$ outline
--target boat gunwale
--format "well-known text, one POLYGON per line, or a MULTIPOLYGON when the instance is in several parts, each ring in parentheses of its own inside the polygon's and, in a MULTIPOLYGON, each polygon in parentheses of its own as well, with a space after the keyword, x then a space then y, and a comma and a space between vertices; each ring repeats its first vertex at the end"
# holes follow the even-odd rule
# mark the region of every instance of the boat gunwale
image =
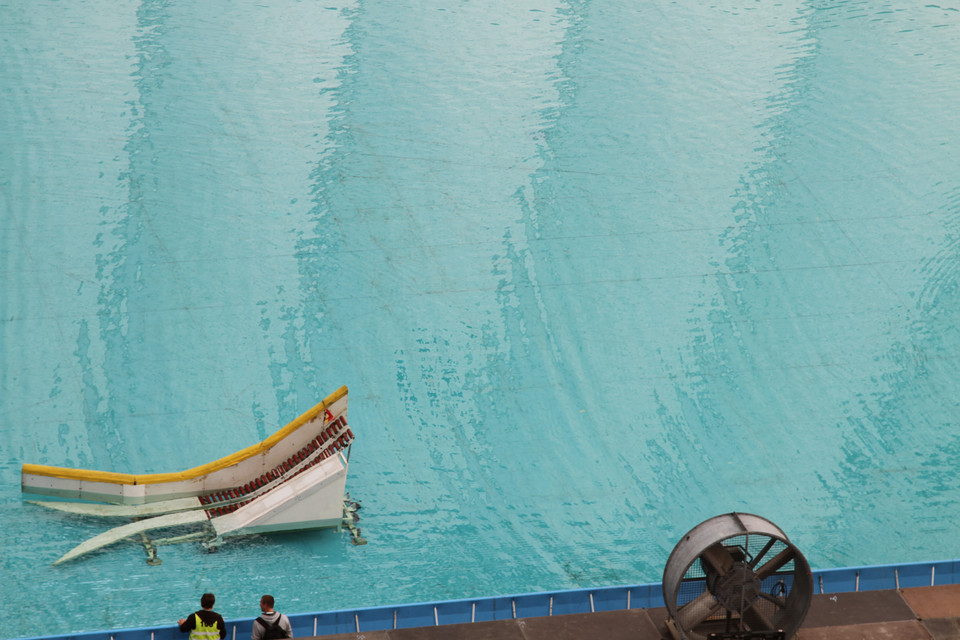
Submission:
POLYGON ((344 385, 313 407, 261 442, 208 463, 182 471, 147 474, 131 474, 24 463, 21 472, 22 476, 39 476, 81 481, 125 485, 140 485, 159 484, 196 479, 227 468, 271 449, 347 395, 349 389, 344 385))

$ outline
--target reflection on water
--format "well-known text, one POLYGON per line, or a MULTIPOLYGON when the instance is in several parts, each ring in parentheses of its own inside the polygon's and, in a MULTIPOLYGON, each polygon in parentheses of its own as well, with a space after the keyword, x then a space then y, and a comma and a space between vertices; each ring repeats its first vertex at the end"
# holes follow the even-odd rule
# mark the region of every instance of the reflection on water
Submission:
POLYGON ((3 566, 9 586, 0 620, 23 635, 170 623, 195 607, 197 594, 212 589, 225 616, 253 616, 260 593, 272 592, 287 612, 658 580, 676 537, 706 517, 731 510, 756 511, 780 524, 816 567, 949 558, 958 554, 945 544, 957 491, 947 480, 960 452, 951 430, 956 374, 956 165, 958 11, 860 2, 749 4, 583 2, 483 5, 276 2, 241 8, 224 2, 0 7, 0 93, 0 338, 3 566), (253 537, 208 554, 191 545, 162 549, 163 566, 148 568, 133 543, 54 569, 48 562, 106 526, 99 520, 54 516, 21 501, 17 478, 23 461, 134 472, 185 469, 259 441, 341 384, 351 386, 351 421, 357 434, 348 489, 364 503, 362 549, 333 532, 253 537), (11 616, 39 601, 43 612, 27 622, 11 616))

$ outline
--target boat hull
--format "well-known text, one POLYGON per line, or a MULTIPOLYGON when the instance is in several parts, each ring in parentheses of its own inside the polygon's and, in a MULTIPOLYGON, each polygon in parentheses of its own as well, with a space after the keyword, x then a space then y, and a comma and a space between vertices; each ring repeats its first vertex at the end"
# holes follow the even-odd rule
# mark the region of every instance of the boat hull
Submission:
MULTIPOLYGON (((347 423, 347 388, 342 388, 261 443, 205 465, 177 473, 136 475, 25 464, 22 470, 22 492, 87 502, 34 502, 59 511, 90 516, 135 518, 135 522, 119 525, 75 547, 56 562, 64 562, 123 540, 139 536, 151 554, 148 562, 157 563, 155 548, 159 541, 151 542, 146 536, 146 532, 188 526, 201 529, 187 538, 204 537, 206 546, 216 546, 223 538, 258 533, 342 526, 345 516, 345 486, 353 434, 347 423)), ((352 521, 348 523, 357 545, 363 543, 352 521)))

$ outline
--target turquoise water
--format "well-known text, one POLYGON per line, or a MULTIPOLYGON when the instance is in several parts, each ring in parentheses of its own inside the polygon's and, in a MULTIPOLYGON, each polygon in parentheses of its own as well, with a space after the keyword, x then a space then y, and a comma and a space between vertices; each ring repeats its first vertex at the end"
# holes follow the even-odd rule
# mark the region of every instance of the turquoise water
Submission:
POLYGON ((289 612, 656 581, 677 538, 706 517, 734 510, 755 511, 779 524, 815 568, 957 558, 960 447, 960 261, 960 5, 877 2, 431 2, 59 2, 0 0, 0 630, 4 637, 172 623, 212 589, 225 616, 252 616, 263 592, 289 612), (61 567, 49 563, 106 526, 103 521, 57 515, 22 501, 18 475, 24 462, 138 473, 183 470, 254 444, 342 385, 350 386, 350 423, 356 435, 348 491, 362 503, 363 548, 332 531, 251 537, 208 554, 192 544, 161 548, 162 566, 150 568, 132 542, 61 567))

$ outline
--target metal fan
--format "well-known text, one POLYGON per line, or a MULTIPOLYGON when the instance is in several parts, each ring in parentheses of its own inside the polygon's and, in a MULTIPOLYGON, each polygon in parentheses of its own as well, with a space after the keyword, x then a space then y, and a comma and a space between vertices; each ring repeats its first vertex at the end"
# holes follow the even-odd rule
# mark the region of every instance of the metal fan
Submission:
POLYGON ((728 513, 702 522, 685 535, 668 558, 662 582, 664 599, 669 615, 667 626, 676 640, 705 640, 711 633, 716 637, 792 637, 805 618, 812 596, 812 578, 808 563, 779 527, 762 517, 741 513, 728 513))

